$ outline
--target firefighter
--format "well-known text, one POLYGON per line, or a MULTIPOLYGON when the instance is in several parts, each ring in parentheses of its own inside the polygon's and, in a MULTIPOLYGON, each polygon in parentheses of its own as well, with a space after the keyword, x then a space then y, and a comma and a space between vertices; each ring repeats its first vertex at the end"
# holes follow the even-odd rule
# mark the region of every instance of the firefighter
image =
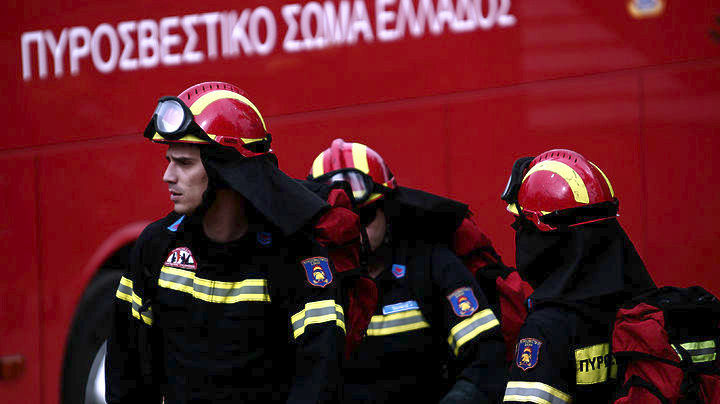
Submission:
POLYGON ((619 202, 607 177, 596 165, 574 151, 557 149, 548 151, 534 158, 521 158, 516 161, 507 187, 502 197, 508 204, 507 208, 515 217, 516 262, 519 273, 535 288, 527 303, 529 313, 521 330, 503 401, 513 403, 607 403, 612 401, 617 367, 609 347, 614 319, 619 306, 633 296, 654 288, 654 284, 635 248, 617 220, 619 202))
POLYGON ((192 86, 176 97, 162 97, 143 135, 154 142, 167 144, 164 178, 175 211, 146 227, 132 249, 130 267, 117 288, 113 329, 108 343, 106 396, 108 403, 151 403, 326 402, 337 394, 339 367, 344 341, 344 318, 332 262, 328 258, 327 249, 311 236, 316 216, 328 213, 326 203, 280 171, 270 147, 271 137, 257 108, 236 86, 220 82, 207 82, 192 86))
POLYGON ((337 139, 315 159, 308 180, 323 184, 348 183, 354 206, 366 231, 369 251, 367 271, 349 290, 348 319, 352 328, 348 330, 348 353, 343 367, 344 385, 343 402, 391 403, 396 402, 499 403, 504 385, 503 344, 498 320, 474 278, 440 235, 451 236, 468 212, 467 205, 421 191, 398 186, 395 178, 380 155, 365 145, 337 139))

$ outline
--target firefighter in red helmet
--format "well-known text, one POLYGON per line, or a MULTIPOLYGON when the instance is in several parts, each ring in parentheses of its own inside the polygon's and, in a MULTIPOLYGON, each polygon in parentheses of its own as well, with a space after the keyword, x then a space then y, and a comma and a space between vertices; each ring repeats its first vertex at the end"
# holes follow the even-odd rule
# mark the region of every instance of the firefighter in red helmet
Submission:
POLYGON ((559 149, 548 151, 537 156, 517 159, 502 199, 508 203, 507 210, 515 216, 516 263, 519 272, 535 289, 527 303, 529 313, 521 330, 504 397, 504 402, 515 403, 539 402, 556 404, 581 403, 609 403, 613 397, 617 367, 610 350, 612 327, 618 307, 631 297, 654 288, 654 284, 635 248, 617 221, 619 203, 609 180, 598 166, 574 151, 559 149))
MULTIPOLYGON (((467 205, 421 191, 399 186, 392 172, 379 154, 365 145, 337 139, 314 160, 308 179, 316 184, 345 184, 367 233, 369 255, 367 272, 348 288, 348 353, 343 367, 344 387, 343 402, 411 402, 480 403, 499 402, 504 385, 503 356, 504 352, 498 319, 474 278, 450 247, 451 236, 468 214, 467 205)), ((486 254, 497 257, 488 241, 486 254)))
POLYGON ((278 169, 266 123, 258 109, 243 91, 229 83, 207 82, 192 86, 176 97, 162 97, 143 135, 154 142, 168 144, 164 177, 174 209, 170 214, 146 227, 132 249, 130 266, 116 290, 114 327, 109 340, 106 367, 107 403, 160 403, 317 402, 334 401, 338 382, 338 368, 344 341, 344 318, 332 262, 328 258, 328 249, 311 236, 315 220, 328 212, 327 204, 278 169))

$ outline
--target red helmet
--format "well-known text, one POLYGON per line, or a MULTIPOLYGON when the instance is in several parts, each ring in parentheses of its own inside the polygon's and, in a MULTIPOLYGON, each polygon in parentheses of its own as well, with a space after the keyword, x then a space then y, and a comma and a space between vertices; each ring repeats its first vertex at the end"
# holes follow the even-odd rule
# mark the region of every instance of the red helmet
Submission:
POLYGON ((261 114, 257 108, 238 87, 222 82, 204 82, 188 88, 177 97, 162 97, 143 135, 155 142, 167 143, 176 142, 200 144, 210 144, 214 143, 235 148, 245 157, 253 157, 272 152, 270 148, 271 138, 261 114))
POLYGON ((511 177, 503 197, 508 204, 507 210, 517 216, 522 215, 542 231, 550 231, 562 227, 570 227, 616 217, 619 204, 610 182, 601 169, 577 152, 563 149, 554 149, 541 154, 528 163, 529 158, 519 159, 514 170, 518 178, 511 177), (525 166, 518 169, 518 164, 525 166))
POLYGON ((380 155, 372 149, 361 143, 347 143, 340 139, 335 139, 329 148, 319 154, 314 161, 308 179, 320 182, 347 181, 352 189, 354 198, 357 206, 363 206, 382 198, 386 192, 397 187, 396 180, 380 155))

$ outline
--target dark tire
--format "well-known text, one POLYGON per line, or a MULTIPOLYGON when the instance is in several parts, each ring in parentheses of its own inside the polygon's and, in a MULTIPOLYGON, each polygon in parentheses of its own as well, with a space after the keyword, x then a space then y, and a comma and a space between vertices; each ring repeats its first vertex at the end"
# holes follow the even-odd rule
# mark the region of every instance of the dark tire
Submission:
POLYGON ((99 404, 104 403, 104 392, 94 392, 104 387, 104 343, 111 331, 111 323, 115 292, 122 274, 119 270, 105 270, 97 274, 86 290, 77 308, 67 343, 65 353, 61 388, 62 404, 99 404), (100 376, 102 385, 93 386, 100 376), (87 384, 92 375, 91 386, 87 384), (86 397, 86 391, 91 393, 86 397))

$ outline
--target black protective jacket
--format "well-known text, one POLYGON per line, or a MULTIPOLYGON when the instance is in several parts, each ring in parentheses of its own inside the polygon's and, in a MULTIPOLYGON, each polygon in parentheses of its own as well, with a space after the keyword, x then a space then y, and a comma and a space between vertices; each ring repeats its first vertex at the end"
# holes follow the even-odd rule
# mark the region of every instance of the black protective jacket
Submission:
POLYGON ((619 223, 613 219, 552 232, 541 232, 532 225, 518 218, 516 240, 518 271, 536 287, 528 302, 529 314, 520 332, 504 398, 505 402, 515 403, 538 402, 557 404, 578 403, 611 403, 615 389, 617 368, 610 349, 613 322, 618 308, 632 297, 655 287, 640 257, 619 223))
POLYGON ((487 300, 470 273, 456 256, 446 247, 417 240, 410 243, 396 242, 386 269, 375 280, 378 290, 378 303, 364 338, 345 363, 344 402, 388 403, 393 402, 438 402, 457 380, 464 380, 474 385, 483 397, 492 402, 498 401, 504 386, 503 358, 504 352, 498 319, 489 307, 487 300))
POLYGON ((109 340, 106 370, 108 403, 163 403, 321 402, 332 401, 338 393, 339 362, 344 334, 344 318, 332 265, 327 259, 326 250, 301 232, 286 237, 270 224, 253 225, 241 240, 225 244, 214 243, 205 237, 199 222, 171 215, 150 225, 142 233, 132 251, 129 271, 124 275, 117 290, 113 331, 109 340))

